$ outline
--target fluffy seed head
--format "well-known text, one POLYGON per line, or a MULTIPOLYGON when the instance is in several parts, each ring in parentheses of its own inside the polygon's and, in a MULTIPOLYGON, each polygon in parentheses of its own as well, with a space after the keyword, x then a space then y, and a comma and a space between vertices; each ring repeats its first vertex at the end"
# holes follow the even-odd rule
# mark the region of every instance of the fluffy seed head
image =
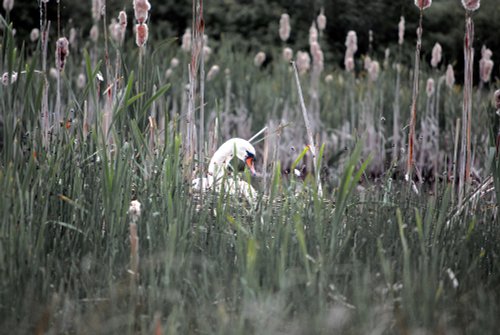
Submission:
POLYGON ((401 46, 404 42, 405 24, 405 20, 404 16, 401 16, 400 21, 398 25, 398 38, 399 36, 398 42, 401 46))
POLYGON ((63 71, 65 66, 67 57, 69 54, 69 43, 66 37, 62 37, 57 40, 56 45, 56 68, 59 72, 63 71))
POLYGON ((2 83, 5 87, 6 86, 13 83, 17 80, 18 76, 17 72, 12 72, 11 71, 10 76, 8 72, 5 72, 2 76, 2 83))
POLYGON ((369 56, 365 56, 364 59, 364 69, 368 71, 369 71, 371 64, 372 61, 370 57, 369 56))
POLYGON ((151 6, 148 0, 134 0, 133 3, 135 17, 137 21, 139 24, 143 23, 147 20, 148 16, 148 12, 151 8, 151 6))
POLYGON ((165 78, 167 79, 172 76, 173 70, 171 68, 168 68, 165 73, 165 78))
POLYGON ((346 57, 344 61, 345 68, 347 72, 351 72, 353 71, 355 66, 354 59, 353 57, 346 57))
POLYGON ((307 52, 299 51, 297 53, 296 60, 296 64, 299 74, 305 74, 310 69, 311 61, 309 54, 307 52))
POLYGON ((170 68, 172 68, 172 69, 177 67, 178 66, 180 62, 179 59, 178 59, 175 57, 171 59, 170 64, 170 68))
POLYGON ((137 46, 142 47, 144 46, 148 39, 148 33, 149 35, 148 29, 148 25, 144 23, 139 23, 141 24, 136 24, 136 32, 135 30, 136 36, 136 42, 137 46))
POLYGON ((204 45, 203 49, 204 59, 205 64, 210 58, 211 53, 212 55, 212 50, 209 46, 205 45, 204 45))
POLYGON ((262 65, 266 59, 266 54, 263 52, 261 51, 257 53, 254 58, 254 62, 255 66, 259 67, 262 66, 262 65))
POLYGON ((38 28, 34 28, 34 30, 33 28, 30 34, 30 39, 32 42, 36 42, 38 39, 40 35, 40 32, 38 28))
POLYGON ((69 32, 69 41, 70 45, 74 46, 76 42, 77 34, 77 32, 75 28, 71 28, 69 32))
POLYGON ((489 82, 490 80, 492 71, 494 66, 494 62, 490 59, 481 59, 480 62, 480 74, 481 80, 485 83, 489 82))
POLYGON ((318 42, 318 30, 317 30, 315 22, 313 21, 311 26, 309 30, 309 43, 311 46, 314 42, 318 42))
POLYGON ((491 59, 492 55, 492 51, 485 46, 483 45, 481 53, 482 57, 479 63, 480 67, 480 77, 482 81, 482 82, 486 83, 490 81, 492 71, 494 66, 494 62, 491 59))
POLYGON ((14 4, 14 0, 3 0, 3 7, 6 12, 10 12, 13 8, 14 4))
POLYGON ((286 46, 283 50, 282 55, 284 61, 286 62, 290 62, 292 60, 293 56, 293 50, 291 48, 287 47, 286 46))
POLYGON ((189 52, 191 49, 191 29, 189 28, 188 27, 182 37, 182 42, 181 49, 186 52, 189 52))
POLYGON ((436 68, 441 61, 442 57, 442 48, 440 44, 436 42, 432 50, 432 54, 431 65, 433 68, 436 68))
POLYGON ((90 31, 90 38, 95 44, 98 40, 99 34, 99 30, 97 25, 93 25, 90 31))
POLYGON ((120 11, 118 17, 118 21, 120 28, 119 27, 120 33, 121 43, 123 43, 126 31, 127 23, 127 15, 125 11, 120 11))
POLYGON ((348 32, 346 39, 345 45, 348 51, 349 49, 351 53, 351 55, 354 55, 356 52, 358 48, 357 43, 357 36, 356 32, 351 30, 351 31, 348 32))
POLYGON ((415 0, 415 4, 420 10, 424 10, 430 7, 432 3, 432 0, 415 0))
POLYGON ((325 15, 324 14, 324 10, 322 7, 321 11, 316 20, 318 28, 321 31, 325 30, 327 22, 327 19, 325 15))
POLYGON ((102 0, 92 0, 92 16, 95 22, 99 21, 102 15, 102 13, 103 5, 102 0))
POLYGON ((129 207, 128 213, 130 216, 132 222, 135 223, 139 218, 141 214, 141 203, 138 201, 136 200, 132 200, 129 207))
POLYGON ((322 71, 324 67, 324 59, 323 52, 322 52, 320 44, 316 41, 311 44, 310 49, 313 61, 313 67, 319 71, 322 71))
POLYGON ((378 61, 371 61, 370 66, 368 71, 370 78, 371 81, 373 82, 377 81, 380 71, 380 65, 378 61))
POLYGON ((207 81, 210 81, 214 79, 220 71, 220 67, 217 65, 213 65, 210 69, 207 75, 207 81))
POLYGON ((446 81, 446 85, 451 89, 452 89, 455 82, 455 79, 453 67, 450 63, 447 67, 447 69, 445 77, 446 81))
POLYGON ((494 94, 494 98, 495 106, 498 112, 499 109, 500 111, 500 89, 498 90, 496 90, 494 94))
POLYGON ((82 73, 80 73, 77 78, 77 80, 76 84, 79 89, 83 89, 85 87, 86 83, 86 76, 82 73))
POLYGON ((462 4, 465 9, 469 11, 474 11, 480 8, 480 0, 462 0, 462 4))
POLYGON ((290 23, 290 18, 288 14, 285 13, 281 15, 280 21, 279 34, 280 38, 283 42, 287 41, 290 35, 291 28, 290 23))
POLYGON ((333 78, 334 79, 332 74, 327 74, 329 75, 325 76, 325 80, 324 78, 325 83, 329 83, 333 82, 333 78))

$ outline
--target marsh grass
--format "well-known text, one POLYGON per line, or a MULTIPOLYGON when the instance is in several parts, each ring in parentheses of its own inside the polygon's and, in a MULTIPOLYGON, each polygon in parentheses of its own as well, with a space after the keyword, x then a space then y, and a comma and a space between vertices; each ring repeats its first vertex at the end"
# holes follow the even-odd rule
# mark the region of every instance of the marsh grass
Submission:
MULTIPOLYGON (((113 101, 109 135, 113 140, 111 146, 102 130, 102 115, 106 98, 96 74, 104 70, 102 61, 93 62, 88 52, 72 53, 61 81, 64 89, 61 112, 66 118, 74 110, 71 126, 52 133, 48 147, 41 146, 44 134, 39 125, 45 77, 37 74, 41 45, 32 56, 18 48, 10 33, 4 33, 1 54, 2 71, 26 71, 14 84, 0 87, 0 106, 4 125, 0 167, 0 330, 15 333, 35 333, 149 334, 160 329, 169 334, 332 334, 400 334, 426 330, 431 333, 488 334, 498 330, 500 229, 491 192, 465 200, 466 206, 459 211, 453 204, 453 188, 443 177, 434 188, 424 182, 418 195, 404 185, 402 168, 384 161, 376 170, 371 163, 375 157, 365 156, 366 139, 362 133, 342 133, 342 125, 351 117, 357 125, 364 109, 392 125, 392 101, 399 90, 401 105, 411 105, 411 84, 408 68, 403 66, 398 91, 394 86, 398 75, 393 68, 382 72, 376 89, 368 87, 367 81, 335 70, 333 82, 320 86, 321 120, 330 125, 316 131, 321 149, 316 157, 319 170, 295 176, 294 170, 312 166, 297 95, 288 66, 271 64, 256 71, 251 56, 232 51, 230 41, 223 41, 218 53, 210 57, 231 70, 226 76, 218 76, 206 87, 206 129, 219 126, 215 141, 239 135, 234 129, 250 134, 271 121, 288 125, 277 132, 270 127, 277 150, 269 166, 259 166, 266 178, 251 178, 260 193, 255 208, 223 192, 206 194, 201 210, 197 207, 182 169, 184 145, 180 125, 185 112, 174 107, 181 106, 187 77, 180 72, 167 79, 162 76, 177 48, 168 42, 152 44, 140 68, 133 41, 126 42, 121 57, 123 80, 113 101), (139 242, 137 275, 130 275, 129 204, 134 198, 142 203, 142 214, 136 223, 139 242), (165 118, 164 133, 149 132, 149 115, 165 118), (85 102, 94 114, 88 135, 82 128, 85 102), (76 88, 74 78, 85 70, 88 85, 82 90, 76 88), (163 145, 149 146, 148 136, 163 137, 163 145), (318 196, 317 175, 322 177, 323 196, 318 196), (226 94, 228 75, 231 81, 230 94, 226 94), (229 100, 229 116, 223 112, 229 100), (370 88, 374 98, 365 99, 370 88)), ((458 89, 451 91, 440 112, 444 125, 440 147, 444 157, 452 157, 455 122, 461 95, 458 89)), ((478 136, 475 157, 487 157, 495 145, 478 136)), ((492 165, 498 184, 498 163, 491 158, 475 165, 487 176, 492 165)), ((472 126, 474 135, 497 123, 479 119, 472 126)), ((392 148, 386 144, 378 151, 392 157, 392 148)), ((47 99, 51 107, 57 96, 52 88, 47 99)), ((476 107, 482 113, 490 113, 488 107, 476 107)), ((388 136, 380 126, 381 136, 388 136)))

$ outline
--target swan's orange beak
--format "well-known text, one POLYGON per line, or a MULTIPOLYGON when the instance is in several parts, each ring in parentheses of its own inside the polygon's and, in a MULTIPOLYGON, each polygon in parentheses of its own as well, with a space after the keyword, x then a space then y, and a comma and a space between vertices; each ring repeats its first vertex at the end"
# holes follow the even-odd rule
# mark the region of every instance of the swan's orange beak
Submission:
POLYGON ((256 174, 256 173, 254 165, 254 157, 247 157, 245 161, 247 166, 250 170, 253 176, 257 175, 256 174))

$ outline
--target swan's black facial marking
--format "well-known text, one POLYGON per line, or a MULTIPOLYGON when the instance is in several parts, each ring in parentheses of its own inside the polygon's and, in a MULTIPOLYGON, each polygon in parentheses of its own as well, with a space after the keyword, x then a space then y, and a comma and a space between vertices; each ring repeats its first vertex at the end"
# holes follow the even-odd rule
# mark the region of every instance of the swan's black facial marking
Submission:
POLYGON ((251 152, 247 150, 246 153, 246 159, 247 159, 251 158, 254 162, 255 160, 255 155, 251 152))
POLYGON ((246 153, 247 154, 245 160, 245 162, 247 166, 250 170, 253 175, 255 175, 256 174, 254 165, 255 159, 255 155, 247 150, 246 153))

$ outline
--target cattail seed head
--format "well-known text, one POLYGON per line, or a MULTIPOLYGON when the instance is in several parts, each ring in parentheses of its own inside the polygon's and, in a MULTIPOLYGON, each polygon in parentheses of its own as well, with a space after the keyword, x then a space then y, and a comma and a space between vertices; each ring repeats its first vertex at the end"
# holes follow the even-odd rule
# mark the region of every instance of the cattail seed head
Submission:
POLYGON ((480 75, 482 82, 486 83, 490 81, 492 71, 494 66, 494 62, 490 59, 481 59, 479 64, 480 66, 480 75))
POLYGON ((447 68, 446 75, 445 74, 446 85, 451 89, 452 89, 455 82, 455 79, 453 67, 450 63, 447 68))
POLYGON ((499 89, 494 92, 494 100, 495 106, 497 110, 497 113, 500 109, 500 89, 499 89))
POLYGON ((345 68, 347 72, 351 72, 353 71, 355 67, 354 58, 352 57, 346 57, 344 61, 345 68))
POLYGON ((120 11, 118 16, 118 20, 120 35, 120 44, 123 44, 126 31, 127 23, 127 15, 125 11, 120 11))
POLYGON ((98 40, 99 34, 99 30, 97 25, 93 25, 91 28, 90 33, 90 38, 95 44, 98 40))
POLYGON ((14 0, 3 0, 3 7, 6 12, 10 12, 13 8, 14 4, 14 0))
POLYGON ((75 28, 71 28, 69 32, 69 42, 72 47, 74 47, 76 42, 77 34, 77 32, 75 28))
POLYGON ((317 71, 322 71, 324 67, 324 57, 320 44, 316 41, 311 44, 310 48, 311 56, 312 54, 313 66, 317 71))
POLYGON ((179 59, 178 59, 175 57, 171 59, 170 64, 170 68, 172 68, 172 69, 177 67, 178 66, 180 62, 179 59))
POLYGON ((482 57, 479 63, 480 67, 480 77, 482 81, 482 82, 486 83, 490 81, 491 74, 493 69, 494 63, 491 59, 491 58, 493 54, 491 50, 484 45, 483 46, 481 51, 482 57))
POLYGON ((430 97, 433 95, 434 95, 435 89, 435 82, 433 78, 429 78, 427 81, 426 90, 427 96, 430 97))
POLYGON ((384 69, 388 69, 389 67, 390 53, 390 49, 388 48, 386 48, 385 51, 384 64, 383 62, 384 69))
POLYGON ((208 73, 207 74, 207 81, 210 81, 214 79, 220 71, 220 67, 217 65, 213 65, 210 69, 208 73))
POLYGON ((115 43, 119 44, 121 40, 121 29, 120 25, 117 21, 117 20, 113 18, 111 21, 111 22, 108 27, 109 31, 111 37, 115 43))
POLYGON ((137 200, 132 200, 129 207, 128 213, 133 223, 136 223, 140 217, 141 213, 141 203, 137 200))
POLYGON ((369 56, 365 56, 364 59, 364 69, 368 71, 369 71, 371 64, 372 61, 370 57, 369 56))
POLYGON ((166 79, 170 78, 173 73, 173 70, 170 68, 168 68, 165 73, 165 77, 166 79))
POLYGON ((148 33, 149 35, 148 29, 148 25, 144 23, 139 23, 141 24, 136 24, 136 32, 135 30, 136 36, 136 42, 137 46, 142 47, 144 46, 148 39, 148 33))
POLYGON ((258 52, 254 58, 254 62, 255 66, 259 67, 262 66, 262 65, 266 59, 266 54, 264 52, 260 51, 261 52, 258 52))
POLYGON ((305 74, 310 68, 311 60, 309 55, 307 52, 299 51, 297 53, 296 60, 296 64, 299 74, 305 74))
POLYGON ((315 22, 313 21, 311 26, 309 30, 309 44, 311 45, 316 42, 318 41, 318 31, 316 27, 315 22))
POLYGON ((66 63, 67 57, 69 54, 69 43, 66 37, 62 37, 57 40, 56 45, 56 68, 59 72, 63 72, 66 63))
POLYGON ((415 0, 415 4, 420 10, 424 10, 430 7, 432 3, 432 0, 415 0))
POLYGON ((327 19, 325 15, 324 14, 324 8, 322 8, 319 15, 318 16, 316 20, 319 31, 321 31, 325 30, 327 22, 327 19))
POLYGON ((480 8, 480 0, 462 0, 462 4, 465 9, 469 11, 474 11, 480 8))
POLYGON ((290 23, 290 18, 288 14, 285 13, 281 15, 279 26, 280 24, 279 30, 279 34, 280 38, 283 42, 287 41, 290 35, 291 28, 290 23))
POLYGON ((38 28, 34 28, 34 30, 33 28, 30 34, 30 39, 32 42, 36 42, 39 38, 40 34, 40 32, 38 28))
POLYGON ((442 57, 442 48, 440 44, 436 42, 432 50, 432 54, 431 65, 433 68, 436 68, 441 61, 442 57))
POLYGON ((12 71, 9 76, 9 74, 10 73, 6 72, 2 75, 1 82, 2 80, 2 85, 6 86, 10 84, 12 84, 17 81, 18 76, 17 72, 12 71))
POLYGON ((286 46, 283 50, 282 55, 284 61, 286 62, 290 62, 292 60, 293 56, 293 50, 291 48, 287 47, 286 46))
POLYGON ((58 75, 58 73, 59 73, 57 69, 53 67, 52 66, 49 70, 49 76, 54 79, 57 79, 58 75))
POLYGON ((378 79, 380 71, 380 65, 378 61, 371 61, 370 66, 368 71, 370 78, 371 81, 374 82, 378 79))
POLYGON ((357 36, 356 32, 351 30, 351 31, 348 32, 346 39, 345 46, 346 46, 348 50, 350 50, 352 56, 356 53, 358 48, 357 43, 357 36))
POLYGON ((326 75, 324 80, 326 84, 327 82, 327 84, 333 82, 333 78, 334 79, 332 74, 328 74, 327 77, 326 75))
POLYGON ((76 84, 79 89, 83 89, 85 87, 86 83, 86 76, 82 73, 80 73, 77 78, 76 84))
POLYGON ((144 23, 145 23, 148 17, 148 12, 151 8, 151 6, 148 0, 134 0, 133 3, 134 12, 135 16, 136 19, 139 24, 144 23))
POLYGON ((204 60, 205 64, 209 60, 212 53, 212 49, 209 46, 205 45, 204 44, 203 51, 204 56, 204 60))
POLYGON ((401 16, 400 21, 398 25, 398 44, 401 45, 404 43, 405 24, 405 20, 404 16, 401 16))
POLYGON ((102 13, 103 5, 102 0, 92 0, 92 16, 95 22, 99 21, 102 15, 102 13))
POLYGON ((189 52, 191 49, 191 29, 189 28, 188 27, 182 37, 182 42, 181 49, 186 52, 189 52))

